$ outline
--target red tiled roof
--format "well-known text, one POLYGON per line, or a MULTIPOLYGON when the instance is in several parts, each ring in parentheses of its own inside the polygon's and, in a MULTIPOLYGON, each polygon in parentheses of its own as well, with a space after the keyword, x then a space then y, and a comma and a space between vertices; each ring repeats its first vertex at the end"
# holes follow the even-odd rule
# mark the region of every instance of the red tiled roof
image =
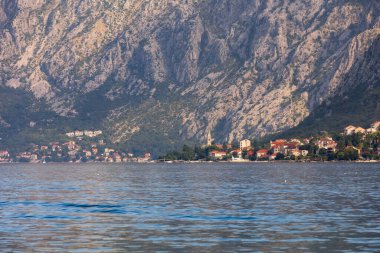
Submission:
POLYGON ((226 152, 222 151, 211 151, 212 154, 226 154, 226 152))

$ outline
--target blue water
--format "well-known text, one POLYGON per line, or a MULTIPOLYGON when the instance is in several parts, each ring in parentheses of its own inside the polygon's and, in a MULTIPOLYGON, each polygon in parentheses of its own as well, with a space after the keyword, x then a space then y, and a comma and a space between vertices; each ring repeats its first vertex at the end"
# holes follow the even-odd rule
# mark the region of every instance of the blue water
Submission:
POLYGON ((128 164, 118 165, 94 164, 74 165, 70 164, 12 165, 0 165, 0 252, 380 252, 380 164, 331 163, 319 164, 266 164, 262 163, 246 164, 215 164, 161 164, 139 165, 128 164))

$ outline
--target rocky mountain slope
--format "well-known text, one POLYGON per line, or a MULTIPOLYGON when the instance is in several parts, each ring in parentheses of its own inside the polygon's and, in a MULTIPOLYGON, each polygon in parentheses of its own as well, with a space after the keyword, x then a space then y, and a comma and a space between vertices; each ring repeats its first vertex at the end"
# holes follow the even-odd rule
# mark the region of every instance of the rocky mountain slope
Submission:
MULTIPOLYGON (((295 127, 315 111, 343 94, 349 94, 358 87, 357 79, 360 72, 360 87, 368 93, 379 86, 378 74, 379 62, 375 60, 370 68, 364 68, 361 63, 371 61, 376 55, 371 56, 368 52, 379 49, 380 23, 380 1, 286 0, 212 0, 208 1, 150 0, 78 1, 64 0, 0 0, 0 86, 13 88, 9 92, 24 90, 32 94, 35 100, 30 107, 32 111, 41 110, 32 107, 37 103, 44 103, 43 109, 53 112, 50 119, 25 119, 25 128, 30 127, 29 120, 33 120, 44 129, 47 121, 71 128, 83 125, 103 128, 114 142, 126 142, 132 145, 148 144, 167 147, 185 140, 202 141, 208 130, 212 130, 218 141, 230 141, 244 137, 260 137, 295 127)), ((0 128, 11 129, 13 122, 0 111, 0 128)), ((377 112, 370 117, 380 117, 377 112)))
POLYGON ((314 109, 310 116, 305 119, 300 125, 285 132, 281 135, 297 136, 304 135, 310 135, 322 130, 330 131, 342 132, 343 127, 352 124, 360 126, 367 127, 372 123, 380 118, 380 37, 378 37, 360 60, 356 61, 349 73, 345 75, 343 82, 349 85, 341 86, 334 96, 326 100, 320 105, 314 109))

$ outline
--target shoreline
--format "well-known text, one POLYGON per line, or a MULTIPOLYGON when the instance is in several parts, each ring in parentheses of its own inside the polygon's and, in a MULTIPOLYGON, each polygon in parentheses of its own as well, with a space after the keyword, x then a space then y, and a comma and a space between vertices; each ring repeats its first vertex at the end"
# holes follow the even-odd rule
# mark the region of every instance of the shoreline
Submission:
POLYGON ((250 160, 244 161, 167 161, 151 160, 153 161, 141 162, 99 162, 95 161, 83 162, 49 162, 45 163, 41 162, 0 162, 0 165, 9 165, 16 164, 34 165, 41 164, 41 165, 68 164, 75 165, 94 164, 121 165, 130 164, 202 164, 212 163, 235 164, 250 164, 273 163, 279 163, 277 164, 286 163, 344 163, 367 163, 371 164, 380 163, 380 160, 369 160, 347 161, 298 161, 290 160, 268 161, 248 161, 250 160))

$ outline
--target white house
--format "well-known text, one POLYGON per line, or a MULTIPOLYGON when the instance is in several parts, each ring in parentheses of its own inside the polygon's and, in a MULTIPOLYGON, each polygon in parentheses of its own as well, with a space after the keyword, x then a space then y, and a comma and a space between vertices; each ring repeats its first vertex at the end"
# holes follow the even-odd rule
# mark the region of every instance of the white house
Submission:
POLYGON ((351 125, 349 126, 347 126, 344 130, 344 134, 347 135, 351 135, 355 133, 356 129, 356 127, 351 125))
POLYGON ((366 132, 364 133, 369 134, 376 133, 378 130, 375 128, 371 128, 373 127, 366 129, 366 132))
POLYGON ((78 137, 85 135, 84 134, 84 132, 82 131, 77 131, 79 130, 75 131, 75 136, 78 137))
POLYGON ((65 136, 71 137, 75 137, 75 133, 73 132, 69 132, 65 134, 67 135, 65 136))
POLYGON ((251 141, 247 139, 243 139, 245 140, 240 141, 240 148, 241 150, 245 150, 251 148, 251 141))
POLYGON ((365 134, 366 130, 365 129, 361 127, 357 127, 355 130, 355 133, 360 133, 365 134))
POLYGON ((101 130, 97 130, 93 132, 94 137, 98 136, 103 134, 101 130))
POLYGON ((371 128, 376 128, 374 129, 380 130, 380 121, 378 121, 374 122, 372 125, 371 123, 371 128))

